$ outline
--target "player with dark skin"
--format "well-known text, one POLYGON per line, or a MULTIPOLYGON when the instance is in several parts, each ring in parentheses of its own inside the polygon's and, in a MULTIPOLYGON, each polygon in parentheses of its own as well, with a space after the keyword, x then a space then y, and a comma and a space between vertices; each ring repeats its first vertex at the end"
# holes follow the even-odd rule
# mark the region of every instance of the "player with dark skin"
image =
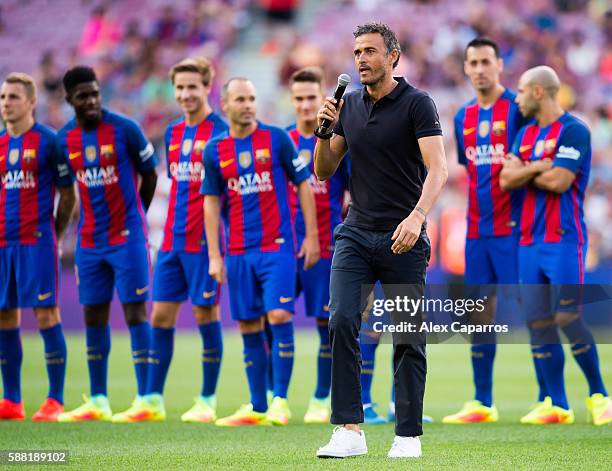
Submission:
MULTIPOLYGON (((102 120, 102 101, 98 82, 94 81, 79 84, 74 87, 66 97, 67 102, 74 108, 77 122, 85 131, 90 131, 98 127, 102 120)), ((110 311, 110 303, 84 306, 85 322, 88 327, 101 327, 108 323, 110 311)), ((157 181, 157 176, 154 170, 141 174, 139 194, 146 212, 153 198, 157 181)), ((147 321, 147 315, 145 302, 122 303, 126 323, 131 326, 147 321)))

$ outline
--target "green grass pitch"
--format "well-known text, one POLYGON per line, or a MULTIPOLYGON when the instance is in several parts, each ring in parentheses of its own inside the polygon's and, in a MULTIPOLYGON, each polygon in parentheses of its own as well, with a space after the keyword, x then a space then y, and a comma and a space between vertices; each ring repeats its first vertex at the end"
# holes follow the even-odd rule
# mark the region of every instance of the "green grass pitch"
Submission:
MULTIPOLYGON (((292 469, 471 469, 609 469, 612 455, 612 427, 596 427, 587 424, 584 400, 587 392, 586 383, 572 358, 566 358, 566 378, 570 400, 576 414, 577 424, 570 426, 524 427, 516 422, 534 399, 536 390, 529 350, 526 345, 499 345, 495 372, 495 399, 500 412, 500 423, 468 426, 445 426, 439 423, 442 416, 455 410, 473 394, 467 345, 433 345, 428 347, 429 369, 425 410, 438 422, 427 426, 422 438, 424 457, 417 461, 392 461, 385 457, 393 437, 393 425, 365 426, 369 456, 343 460, 316 460, 314 451, 330 437, 331 426, 306 426, 301 422, 308 400, 314 389, 317 340, 313 332, 301 332, 296 339, 296 361, 289 397, 293 413, 292 423, 286 428, 245 428, 224 429, 209 425, 184 424, 179 421, 180 414, 190 407, 200 387, 200 339, 194 334, 178 333, 165 396, 169 419, 166 423, 136 424, 86 423, 82 424, 39 424, 28 421, 17 423, 0 423, 0 449, 69 449, 71 469, 292 469)), ((218 394, 219 414, 229 414, 249 399, 242 363, 242 347, 239 335, 228 333, 225 337, 225 353, 218 394)), ((127 335, 114 335, 109 374, 109 395, 114 412, 128 407, 136 391, 127 335)), ((37 335, 27 335, 24 339, 23 391, 28 417, 34 412, 46 395, 47 381, 42 358, 42 343, 37 335)), ((68 339, 69 352, 65 405, 70 409, 80 404, 81 394, 88 391, 84 336, 71 335, 68 339)), ((378 350, 373 396, 380 404, 379 411, 385 413, 390 391, 390 345, 383 345, 378 350)), ((607 386, 612 388, 612 345, 602 345, 599 350, 607 386)))

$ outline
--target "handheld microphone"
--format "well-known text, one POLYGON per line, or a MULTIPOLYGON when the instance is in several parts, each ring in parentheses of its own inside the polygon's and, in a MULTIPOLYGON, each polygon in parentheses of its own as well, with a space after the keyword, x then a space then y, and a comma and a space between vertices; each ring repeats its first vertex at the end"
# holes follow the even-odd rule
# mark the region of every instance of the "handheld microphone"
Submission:
MULTIPOLYGON (((351 81, 351 77, 347 74, 341 74, 338 78, 338 82, 335 90, 333 96, 337 103, 336 108, 345 92, 347 86, 351 81)), ((331 126, 331 122, 325 118, 321 124, 319 131, 322 134, 327 134, 330 132, 329 127, 331 126)))

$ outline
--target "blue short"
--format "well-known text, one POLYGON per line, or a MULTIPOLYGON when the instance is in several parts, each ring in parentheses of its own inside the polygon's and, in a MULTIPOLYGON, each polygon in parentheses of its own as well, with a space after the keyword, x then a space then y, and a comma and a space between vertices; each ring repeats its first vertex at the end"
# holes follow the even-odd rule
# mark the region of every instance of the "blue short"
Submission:
POLYGON ((325 259, 321 258, 314 266, 307 270, 304 270, 304 259, 298 259, 297 263, 298 267, 296 298, 303 292, 306 312, 307 317, 313 317, 323 319, 329 319, 329 285, 332 259, 325 259))
POLYGON ((280 251, 278 252, 256 252, 239 255, 227 255, 226 260, 227 276, 229 291, 231 313, 233 320, 251 320, 259 318, 268 312, 275 309, 283 309, 294 313, 295 283, 297 266, 294 252, 280 251))
POLYGON ((19 245, 0 247, 0 309, 51 307, 58 304, 59 262, 56 246, 52 243, 41 243, 34 245, 19 245))
POLYGON ((219 303, 219 292, 217 283, 208 273, 209 264, 207 252, 195 253, 190 253, 178 250, 159 251, 155 267, 153 279, 153 301, 170 302, 183 302, 189 297, 193 305, 202 306, 211 306, 219 303))
POLYGON ((465 284, 516 284, 518 281, 518 252, 519 240, 517 236, 505 236, 501 237, 494 237, 475 239, 467 239, 465 250, 465 284))
POLYGON ((145 242, 140 243, 129 243, 113 246, 93 248, 82 248, 77 245, 75 256, 75 271, 79 294, 80 303, 84 305, 106 304, 112 301, 114 285, 117 287, 120 303, 144 302, 148 300, 149 290, 149 258, 148 247, 145 242))
POLYGON ((562 243, 538 243, 527 246, 521 246, 519 250, 519 277, 521 285, 521 300, 528 321, 548 317, 554 312, 568 312, 575 313, 580 310, 580 287, 583 283, 586 245, 562 243))

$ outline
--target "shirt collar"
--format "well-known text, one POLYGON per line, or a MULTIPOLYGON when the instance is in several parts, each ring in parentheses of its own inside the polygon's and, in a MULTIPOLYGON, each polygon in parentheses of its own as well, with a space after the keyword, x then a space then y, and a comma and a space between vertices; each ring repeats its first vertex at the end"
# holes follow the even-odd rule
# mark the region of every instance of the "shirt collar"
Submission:
MULTIPOLYGON (((386 98, 394 100, 410 85, 406 81, 402 76, 394 76, 394 79, 398 82, 394 89, 388 94, 381 98, 386 98)), ((370 98, 369 94, 367 91, 367 87, 363 85, 361 92, 362 99, 365 100, 370 98)))

